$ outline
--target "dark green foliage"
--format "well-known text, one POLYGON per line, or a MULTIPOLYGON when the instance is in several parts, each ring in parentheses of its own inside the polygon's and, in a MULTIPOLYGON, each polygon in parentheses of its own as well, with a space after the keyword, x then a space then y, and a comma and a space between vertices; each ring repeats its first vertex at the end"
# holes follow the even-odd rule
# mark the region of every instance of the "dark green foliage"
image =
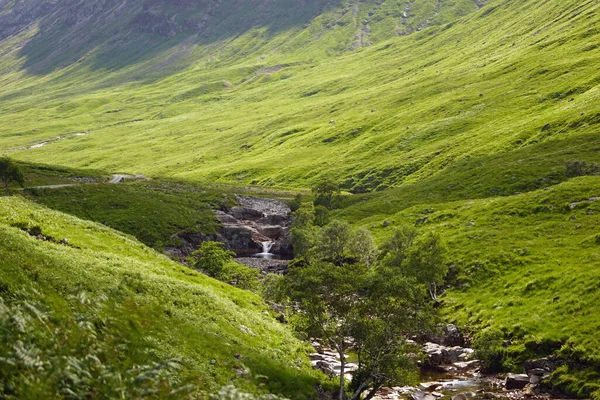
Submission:
POLYGON ((321 205, 318 205, 314 207, 314 224, 317 226, 322 227, 328 224, 330 219, 329 215, 329 211, 326 207, 321 205))
POLYGON ((299 193, 295 195, 295 196, 292 200, 288 201, 288 205, 290 208, 292 212, 294 212, 298 210, 302 204, 302 194, 299 193))
POLYGON ((591 163, 584 161, 570 161, 566 163, 566 171, 565 173, 567 177, 587 176, 600 175, 600 164, 596 163, 591 163))
POLYGON ((335 182, 331 177, 327 176, 320 179, 311 189, 315 197, 314 202, 315 206, 323 206, 329 209, 334 208, 337 204, 339 200, 338 198, 340 194, 340 185, 336 182, 335 182))
POLYGON ((235 252, 223 249, 223 243, 209 241, 201 243, 201 244, 198 250, 197 250, 191 254, 191 258, 193 267, 203 272, 209 276, 214 277, 220 276, 223 272, 224 266, 232 261, 233 257, 235 257, 235 252))
POLYGON ((481 361, 484 371, 489 372, 501 372, 503 369, 503 362, 506 356, 506 350, 503 344, 505 340, 503 334, 500 330, 496 330, 491 327, 480 332, 474 339, 473 346, 476 351, 476 357, 481 361))
MULTIPOLYGON (((431 305, 428 288, 439 280, 438 274, 430 271, 442 271, 445 267, 443 263, 443 249, 437 237, 428 236, 413 243, 400 244, 393 238, 403 238, 401 230, 385 245, 385 252, 381 262, 377 263, 377 250, 372 237, 367 230, 354 228, 345 222, 333 221, 324 227, 316 230, 318 239, 305 251, 305 259, 291 264, 289 272, 284 279, 288 297, 300 311, 293 316, 296 327, 307 337, 320 338, 339 353, 340 359, 344 361, 344 354, 351 349, 359 356, 359 368, 352 382, 352 399, 358 399, 367 390, 372 395, 382 386, 388 384, 409 384, 415 377, 415 365, 408 357, 404 335, 431 328, 435 313, 431 305), (410 264, 392 262, 402 260, 411 260, 410 264), (351 345, 346 340, 350 336, 355 340, 351 345)), ((345 385, 343 373, 340 377, 340 399, 344 398, 345 385)), ((305 232, 312 227, 310 223, 305 223, 295 231, 305 232)), ((281 288, 281 281, 274 281, 269 287, 281 288)), ((302 220, 310 221, 308 217, 302 220)))
POLYGON ((24 176, 21 168, 17 165, 10 159, 6 157, 2 157, 0 160, 0 181, 2 181, 4 185, 6 195, 10 195, 9 189, 9 185, 14 182, 20 184, 22 187, 24 184, 24 176))
POLYGON ((259 285, 258 277, 260 276, 260 271, 232 261, 236 253, 223 249, 223 243, 208 241, 201 243, 200 248, 191 254, 190 261, 195 269, 201 271, 211 277, 244 289, 250 289, 254 290, 258 289, 259 285))

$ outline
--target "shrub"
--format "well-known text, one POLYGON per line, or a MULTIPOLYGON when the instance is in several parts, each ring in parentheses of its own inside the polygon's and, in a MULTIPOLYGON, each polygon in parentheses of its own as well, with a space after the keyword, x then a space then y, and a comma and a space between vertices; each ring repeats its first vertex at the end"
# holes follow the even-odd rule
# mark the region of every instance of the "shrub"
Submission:
POLYGON ((501 372, 503 369, 503 362, 506 355, 506 351, 503 345, 504 338, 502 332, 495 329, 487 328, 480 333, 474 340, 473 346, 476 351, 476 357, 482 362, 482 369, 486 372, 501 372))

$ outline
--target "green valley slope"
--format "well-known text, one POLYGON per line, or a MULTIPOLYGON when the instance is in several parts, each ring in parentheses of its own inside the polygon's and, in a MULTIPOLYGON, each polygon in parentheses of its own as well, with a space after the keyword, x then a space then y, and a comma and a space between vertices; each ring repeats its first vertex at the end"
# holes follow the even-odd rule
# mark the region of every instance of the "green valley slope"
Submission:
POLYGON ((75 166, 118 170, 232 183, 305 187, 325 172, 344 182, 344 188, 357 192, 434 179, 442 174, 467 175, 482 165, 494 179, 480 184, 483 195, 493 195, 499 179, 521 189, 561 181, 566 160, 597 160, 598 91, 597 2, 564 2, 496 1, 456 22, 332 58, 316 60, 300 49, 292 55, 278 55, 268 64, 249 55, 233 59, 204 59, 171 76, 149 81, 127 81, 124 70, 99 72, 85 66, 73 66, 43 78, 20 73, 4 75, 0 145, 15 158, 75 166), (48 140, 45 146, 27 149, 31 145, 48 140), (501 166, 488 160, 501 160, 501 166))
POLYGON ((129 237, 105 227, 44 208, 17 197, 0 198, 0 324, 2 363, 0 393, 7 398, 31 398, 67 396, 121 398, 188 398, 188 393, 215 393, 220 387, 233 383, 240 389, 255 393, 273 392, 296 398, 309 398, 318 380, 309 363, 304 348, 285 327, 269 317, 260 299, 255 295, 216 281, 171 261, 129 237), (32 236, 21 229, 39 227, 44 236, 57 238, 55 243, 32 236), (57 242, 63 238, 69 239, 67 244, 57 242))

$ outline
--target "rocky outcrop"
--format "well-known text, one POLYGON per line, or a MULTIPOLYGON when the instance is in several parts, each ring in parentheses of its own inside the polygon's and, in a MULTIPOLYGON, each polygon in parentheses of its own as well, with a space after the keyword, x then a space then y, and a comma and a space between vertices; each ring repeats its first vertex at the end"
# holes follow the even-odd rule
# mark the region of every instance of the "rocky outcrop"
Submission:
POLYGON ((423 350, 426 354, 426 358, 423 364, 423 367, 428 369, 435 370, 442 372, 449 372, 450 367, 456 370, 466 370, 476 365, 476 363, 469 362, 474 353, 474 349, 457 346, 449 347, 434 343, 428 342, 423 345, 423 350))
POLYGON ((263 252, 265 250, 264 245, 268 244, 269 252, 286 256, 293 255, 289 239, 289 231, 291 223, 291 209, 282 200, 237 196, 239 205, 228 210, 216 212, 216 217, 221 225, 218 233, 225 239, 227 246, 239 256, 245 256, 263 252))
MULTIPOLYGON (((270 252, 288 258, 292 256, 293 252, 290 242, 289 231, 291 223, 291 210, 283 201, 271 199, 244 197, 240 196, 236 198, 240 205, 228 209, 215 211, 215 217, 219 225, 217 233, 207 234, 183 232, 173 235, 173 241, 179 241, 181 245, 165 247, 165 253, 183 261, 205 241, 216 241, 224 243, 224 247, 232 251, 239 257, 248 256, 264 252, 264 244, 268 244, 270 252)), ((273 260, 269 263, 259 263, 243 262, 249 266, 257 268, 266 273, 270 272, 281 273, 287 270, 287 263, 280 263, 273 260)))

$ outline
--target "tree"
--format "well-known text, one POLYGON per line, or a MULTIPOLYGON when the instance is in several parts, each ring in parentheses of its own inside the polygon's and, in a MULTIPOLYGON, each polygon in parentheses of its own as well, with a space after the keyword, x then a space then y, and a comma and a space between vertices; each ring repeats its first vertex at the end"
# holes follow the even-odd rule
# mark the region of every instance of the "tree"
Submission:
POLYGON ((372 398, 380 387, 386 384, 407 384, 415 379, 415 363, 408 355, 410 350, 406 340, 407 335, 434 328, 435 311, 430 298, 427 284, 438 279, 439 274, 431 272, 432 267, 437 268, 443 255, 443 247, 436 236, 430 235, 417 239, 416 231, 407 228, 399 230, 381 247, 381 256, 377 258, 377 251, 370 233, 364 229, 355 230, 346 222, 334 221, 320 230, 318 238, 307 252, 309 256, 301 262, 292 263, 289 272, 285 277, 285 290, 296 311, 293 319, 297 328, 309 338, 321 338, 338 353, 341 363, 339 400, 345 399, 345 385, 344 374, 346 370, 345 353, 351 349, 358 354, 358 368, 351 383, 351 400, 358 400, 368 390, 366 399, 372 398))
POLYGON ((200 248, 191 254, 193 265, 193 267, 202 271, 212 277, 218 277, 223 271, 224 266, 231 261, 235 254, 234 252, 223 249, 223 243, 211 241, 201 242, 200 248))
POLYGON ((402 271, 405 274, 414 277, 417 283, 425 286, 433 300, 437 302, 437 295, 438 289, 443 283, 448 270, 445 260, 446 250, 439 236, 432 233, 427 233, 424 237, 417 239, 417 231, 413 228, 405 227, 401 227, 394 232, 393 236, 384 243, 381 247, 381 259, 384 264, 402 271))
POLYGON ((223 249, 223 244, 219 242, 208 241, 202 243, 197 251, 191 254, 190 261, 194 268, 199 270, 211 277, 241 288, 249 290, 258 290, 260 281, 259 283, 260 272, 256 269, 234 262, 232 258, 236 255, 234 252, 223 249))
POLYGON ((371 269, 362 294, 364 299, 359 306, 363 308, 356 310, 358 317, 354 320, 351 334, 354 339, 354 350, 358 356, 358 368, 351 385, 353 392, 350 400, 359 400, 364 391, 368 391, 366 399, 371 399, 383 385, 406 385, 418 378, 415 362, 408 354, 417 352, 406 340, 406 336, 422 331, 433 329, 435 325, 435 312, 423 286, 414 284, 414 278, 400 272, 397 268, 384 264, 377 264, 371 269))
POLYGON ((6 157, 2 157, 0 160, 0 179, 4 183, 6 195, 10 195, 9 188, 9 184, 13 182, 19 183, 22 187, 24 184, 24 177, 23 173, 19 167, 10 159, 6 157))
POLYGON ((446 250, 438 234, 429 233, 416 242, 410 252, 406 263, 407 273, 415 277, 418 283, 425 285, 432 300, 438 302, 437 296, 438 288, 443 284, 448 271, 445 258, 446 250))
POLYGON ((298 210, 293 213, 293 223, 290 231, 291 237, 291 242, 295 255, 302 258, 307 258, 310 250, 315 244, 317 235, 319 231, 319 227, 314 226, 315 215, 313 203, 303 203, 298 210))
POLYGON ((337 352, 341 362, 339 399, 343 400, 345 396, 345 377, 346 361, 344 356, 350 346, 347 338, 351 335, 353 322, 357 317, 356 313, 362 300, 357 294, 365 277, 366 270, 365 266, 348 264, 337 265, 323 260, 312 264, 300 263, 291 266, 286 277, 289 298, 296 304, 300 311, 294 315, 295 326, 309 338, 318 338, 323 340, 337 352))
POLYGON ((328 177, 324 177, 317 182, 311 189, 315 197, 314 204, 324 206, 328 208, 333 208, 333 195, 340 195, 340 188, 339 184, 335 182, 332 178, 328 177))

